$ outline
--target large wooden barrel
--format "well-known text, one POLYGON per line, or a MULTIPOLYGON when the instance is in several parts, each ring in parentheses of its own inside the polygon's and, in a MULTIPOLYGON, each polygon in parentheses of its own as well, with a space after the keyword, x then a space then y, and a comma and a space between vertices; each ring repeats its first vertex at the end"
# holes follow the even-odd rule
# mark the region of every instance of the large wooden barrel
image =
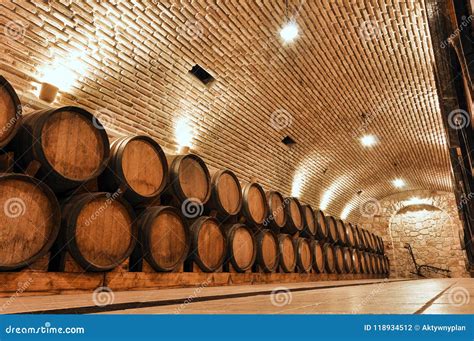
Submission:
POLYGON ((302 231, 304 227, 304 218, 301 205, 298 199, 293 197, 286 197, 285 200, 285 208, 287 215, 287 222, 285 226, 284 231, 290 234, 298 233, 302 231))
POLYGON ((355 247, 356 243, 353 224, 349 223, 346 223, 345 226, 346 244, 347 246, 351 247, 355 247))
POLYGON ((357 243, 356 248, 359 250, 365 250, 364 238, 362 230, 356 224, 355 229, 357 243))
POLYGON ((340 219, 338 219, 336 223, 337 231, 337 243, 342 246, 345 246, 347 242, 346 239, 346 227, 344 221, 340 219))
POLYGON ((287 220, 287 215, 285 209, 285 202, 283 196, 279 192, 275 191, 266 191, 266 197, 268 208, 269 208, 267 218, 264 223, 264 227, 267 227, 278 233, 285 227, 287 220))
POLYGON ((86 182, 99 176, 106 167, 110 153, 108 137, 104 129, 92 114, 79 107, 68 106, 55 109, 42 110, 24 116, 22 125, 14 143, 21 167, 26 168, 32 160, 39 163, 40 167, 36 176, 45 182, 56 192, 62 192, 77 187, 86 182))
POLYGON ((374 252, 376 251, 376 249, 374 241, 374 237, 373 233, 370 232, 366 230, 366 236, 367 236, 366 240, 368 241, 368 245, 369 251, 374 252))
POLYGON ((352 260, 353 268, 353 272, 357 274, 361 273, 360 258, 359 252, 355 249, 351 249, 352 260))
POLYGON ((58 234, 60 227, 61 214, 58 202, 52 191, 38 180, 29 176, 17 174, 0 174, 0 270, 5 271, 17 269, 27 266, 46 254, 54 242, 58 234))
MULTIPOLYGON (((186 258, 189 250, 189 239, 188 228, 185 222, 176 208, 169 206, 159 206, 148 208, 142 213, 137 223, 139 227, 139 252, 137 257, 143 257, 155 271, 164 272, 172 271, 180 267, 186 258)), ((134 264, 140 260, 132 257, 131 263, 134 264)))
POLYGON ((121 138, 115 140, 111 145, 110 159, 108 165, 100 177, 99 181, 101 188, 109 192, 114 192, 120 189, 129 203, 137 204, 155 199, 159 196, 167 184, 168 172, 168 166, 166 157, 159 144, 149 137, 141 135, 121 138))
POLYGON ((322 241, 327 239, 328 237, 328 233, 327 220, 323 212, 324 211, 318 210, 316 213, 317 230, 315 238, 322 241))
POLYGON ((345 273, 344 258, 344 252, 342 247, 337 245, 334 247, 335 253, 336 272, 340 274, 345 273))
POLYGON ((279 262, 279 250, 278 239, 274 232, 270 230, 266 229, 259 232, 256 237, 257 247, 257 255, 256 262, 262 271, 270 273, 273 272, 277 269, 279 262))
POLYGON ((249 225, 255 226, 259 226, 263 225, 268 215, 268 207, 265 193, 261 186, 257 183, 250 182, 252 183, 247 183, 242 186, 242 196, 243 200, 242 204, 241 213, 245 220, 249 225))
POLYGON ((169 171, 169 183, 166 189, 166 197, 170 196, 182 204, 183 215, 189 218, 195 218, 203 213, 203 205, 207 203, 211 195, 211 181, 209 171, 204 161, 198 156, 194 154, 187 154, 185 155, 166 155, 168 161, 169 171))
POLYGON ((311 239, 315 238, 318 229, 315 214, 311 206, 307 204, 303 205, 302 206, 302 210, 304 218, 304 224, 303 235, 311 239))
POLYGON ((368 270, 368 271, 370 274, 374 274, 375 272, 374 262, 373 258, 373 254, 371 252, 367 252, 366 255, 366 259, 368 270))
POLYGON ((196 219, 190 226, 191 251, 189 255, 189 259, 194 261, 203 272, 214 272, 222 266, 226 255, 227 243, 225 235, 221 229, 218 220, 212 217, 203 216, 196 219))
POLYGON ((221 169, 223 170, 211 171, 211 197, 207 204, 208 209, 216 211, 218 217, 224 217, 235 216, 240 212, 242 204, 242 192, 239 180, 233 172, 227 169, 221 169))
POLYGON ((296 265, 297 260, 296 259, 296 249, 292 239, 290 235, 286 234, 280 234, 278 237, 279 246, 280 260, 280 265, 282 270, 287 273, 294 272, 296 265))
POLYGON ((337 228, 337 222, 335 218, 331 216, 328 216, 327 218, 328 234, 328 241, 335 244, 339 242, 337 228))
POLYGON ((325 271, 325 262, 324 251, 322 242, 321 242, 315 240, 311 241, 312 256, 313 262, 313 269, 318 273, 324 273, 325 271))
POLYGON ((361 242, 361 250, 362 250, 366 251, 370 249, 369 248, 367 237, 367 233, 365 229, 359 227, 359 235, 361 242))
POLYGON ((227 245, 227 257, 234 269, 238 272, 244 272, 252 268, 256 258, 257 248, 254 236, 249 228, 242 224, 231 224, 224 227, 226 233, 227 245))
POLYGON ((295 242, 296 246, 297 264, 299 271, 305 273, 310 273, 313 263, 311 248, 310 240, 305 238, 298 238, 295 242))
POLYGON ((22 113, 22 107, 19 99, 14 89, 4 77, 0 76, 0 148, 5 147, 15 135, 19 128, 21 123, 22 113))
POLYGON ((353 273, 354 266, 353 262, 352 253, 350 249, 351 248, 346 247, 342 248, 342 249, 344 257, 344 272, 347 273, 353 273))
POLYGON ((336 262, 335 258, 336 258, 335 252, 335 248, 332 244, 327 243, 325 245, 324 243, 324 248, 325 266, 326 272, 331 273, 335 273, 336 271, 336 262))
POLYGON ((100 192, 83 194, 72 197, 63 205, 62 228, 62 234, 59 247, 65 245, 76 262, 84 269, 88 271, 107 271, 116 267, 126 260, 132 252, 137 238, 137 226, 135 222, 135 215, 130 205, 125 201, 115 194, 100 192))

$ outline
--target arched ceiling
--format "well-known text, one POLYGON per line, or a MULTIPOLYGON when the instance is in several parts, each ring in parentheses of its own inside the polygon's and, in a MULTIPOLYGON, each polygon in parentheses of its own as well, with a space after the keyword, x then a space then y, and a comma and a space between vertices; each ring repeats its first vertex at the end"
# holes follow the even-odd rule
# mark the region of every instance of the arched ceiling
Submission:
POLYGON ((302 200, 337 217, 346 212, 352 218, 358 215, 360 203, 372 198, 379 199, 399 191, 390 181, 401 177, 406 183, 404 190, 421 189, 451 191, 451 183, 447 147, 440 114, 432 65, 434 61, 423 1, 373 0, 289 0, 289 16, 294 18, 300 30, 299 38, 289 45, 282 42, 278 33, 285 19, 285 0, 199 1, 134 1, 82 2, 66 0, 55 2, 33 1, 35 7, 25 3, 2 3, 1 23, 11 20, 28 21, 23 41, 1 37, 5 52, 1 57, 0 69, 10 72, 17 88, 24 93, 31 92, 28 81, 36 77, 34 69, 49 61, 49 54, 63 54, 77 46, 85 52, 89 70, 71 92, 72 96, 62 96, 58 103, 69 104, 72 98, 81 105, 97 110, 106 105, 119 131, 122 127, 154 136, 165 148, 175 148, 172 121, 184 111, 197 128, 193 149, 212 165, 229 167, 242 177, 256 176, 265 187, 277 189, 289 195, 293 187, 302 200), (215 83, 209 89, 196 86, 186 74, 196 62, 216 77, 215 83), (358 139, 365 134, 374 134, 380 142, 371 148, 364 148, 358 139), (293 138, 297 143, 288 151, 280 142, 285 135, 293 138), (8 59, 10 55, 16 59, 12 66, 8 59))

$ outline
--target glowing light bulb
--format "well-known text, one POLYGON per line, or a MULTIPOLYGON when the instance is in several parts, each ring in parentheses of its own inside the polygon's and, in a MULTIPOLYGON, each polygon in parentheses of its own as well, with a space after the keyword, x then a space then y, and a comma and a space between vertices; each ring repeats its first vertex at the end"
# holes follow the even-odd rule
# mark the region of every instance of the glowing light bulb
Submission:
POLYGON ((298 37, 299 31, 298 27, 295 21, 289 21, 284 25, 280 31, 280 35, 283 40, 288 43, 293 41, 294 40, 298 37))
POLYGON ((397 188, 401 188, 405 186, 405 181, 403 179, 397 178, 392 181, 392 184, 397 188))
POLYGON ((360 140, 363 146, 366 147, 370 147, 376 144, 377 142, 377 138, 373 135, 363 135, 360 140))

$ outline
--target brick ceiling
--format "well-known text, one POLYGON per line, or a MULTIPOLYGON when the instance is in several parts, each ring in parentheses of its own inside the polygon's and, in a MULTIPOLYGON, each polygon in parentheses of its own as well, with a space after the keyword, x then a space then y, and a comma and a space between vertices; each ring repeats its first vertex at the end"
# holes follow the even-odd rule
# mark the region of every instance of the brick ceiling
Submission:
MULTIPOLYGON (((89 1, 87 5, 69 1, 52 6, 38 0, 28 11, 36 11, 35 20, 29 23, 25 35, 26 42, 43 37, 47 46, 57 47, 62 40, 88 50, 89 70, 69 93, 62 94, 60 104, 72 101, 96 110, 105 105, 114 116, 114 130, 144 132, 155 136, 165 148, 174 148, 172 120, 186 111, 197 132, 192 147, 213 166, 228 166, 243 178, 255 176, 268 188, 273 187, 289 195, 295 182, 301 185, 300 198, 316 207, 322 205, 329 213, 339 217, 344 209, 354 217, 359 214, 360 204, 371 198, 381 198, 399 191, 390 182, 396 178, 405 179, 405 189, 452 190, 446 142, 439 111, 433 69, 433 57, 423 1, 364 1, 360 0, 320 1, 290 1, 289 15, 294 17, 300 29, 300 36, 292 44, 284 44, 277 33, 285 20, 284 0, 230 1, 114 1, 100 5, 89 1), (116 111, 106 90, 93 101, 90 96, 92 89, 105 86, 104 80, 120 82, 119 96, 125 99, 132 94, 131 106, 117 105, 122 111, 116 111), (197 62, 217 78, 210 88, 200 87, 186 73, 197 62), (134 74, 145 82, 122 82, 123 66, 133 65, 134 74), (374 134, 380 142, 373 147, 364 148, 358 139, 365 134, 374 134), (66 37, 52 41, 43 34, 50 25, 66 37), (297 142, 290 150, 279 142, 287 135, 297 142), (89 31, 87 45, 79 37, 89 31)), ((21 54, 36 62, 19 61, 13 72, 3 56, 1 69, 24 80, 13 80, 24 94, 34 91, 34 85, 24 84, 28 77, 35 79, 35 69, 45 59, 34 46, 28 49, 16 42, 2 40, 10 55, 21 54)), ((2 4, 8 9, 3 19, 30 20, 22 7, 2 4)))

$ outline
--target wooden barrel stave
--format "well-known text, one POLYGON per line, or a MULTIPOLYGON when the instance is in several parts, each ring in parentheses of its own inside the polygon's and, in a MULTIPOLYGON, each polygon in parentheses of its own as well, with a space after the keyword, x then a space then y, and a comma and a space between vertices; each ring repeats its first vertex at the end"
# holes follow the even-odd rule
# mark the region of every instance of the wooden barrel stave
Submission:
POLYGON ((315 238, 321 241, 325 241, 328 237, 328 233, 327 220, 323 212, 324 211, 318 210, 316 213, 317 230, 315 238))
POLYGON ((317 223, 314 211, 310 205, 306 204, 302 205, 302 209, 304 220, 304 228, 302 232, 303 235, 308 238, 313 239, 314 239, 317 233, 317 223))
POLYGON ((280 234, 278 237, 279 246, 280 260, 280 265, 283 272, 288 273, 294 272, 297 264, 296 248, 292 238, 287 234, 280 234))
POLYGON ((241 214, 244 218, 248 226, 256 227, 261 226, 265 223, 269 211, 266 198, 266 195, 263 189, 259 184, 254 182, 250 182, 242 185, 242 203, 241 214))
POLYGON ((316 273, 324 273, 325 271, 325 264, 324 251, 322 242, 317 241, 312 239, 311 243, 311 247, 313 255, 312 254, 313 264, 313 269, 314 269, 316 273))
POLYGON ((302 211, 302 207, 298 199, 293 197, 286 197, 285 200, 285 208, 287 217, 287 221, 284 230, 285 233, 294 234, 302 231, 304 227, 304 216, 302 211))
POLYGON ((335 251, 335 247, 329 243, 325 243, 323 250, 324 248, 325 268, 327 273, 334 273, 336 272, 335 251))
POLYGON ((287 214, 285 208, 285 200, 283 196, 279 192, 275 191, 266 191, 266 197, 268 208, 268 213, 264 223, 264 228, 269 228, 278 233, 283 230, 287 222, 287 214))
POLYGON ((206 205, 208 212, 215 211, 218 217, 225 218, 236 215, 240 212, 242 205, 242 191, 240 183, 236 175, 228 169, 222 169, 220 170, 210 170, 211 178, 211 195, 209 200, 206 205))
POLYGON ((337 244, 339 241, 337 229, 337 222, 335 218, 331 216, 328 216, 327 218, 328 232, 328 241, 332 243, 337 244))
POLYGON ((297 258, 297 264, 299 271, 305 273, 310 273, 313 263, 311 248, 311 245, 309 240, 305 238, 297 238, 295 241, 296 252, 297 258))

